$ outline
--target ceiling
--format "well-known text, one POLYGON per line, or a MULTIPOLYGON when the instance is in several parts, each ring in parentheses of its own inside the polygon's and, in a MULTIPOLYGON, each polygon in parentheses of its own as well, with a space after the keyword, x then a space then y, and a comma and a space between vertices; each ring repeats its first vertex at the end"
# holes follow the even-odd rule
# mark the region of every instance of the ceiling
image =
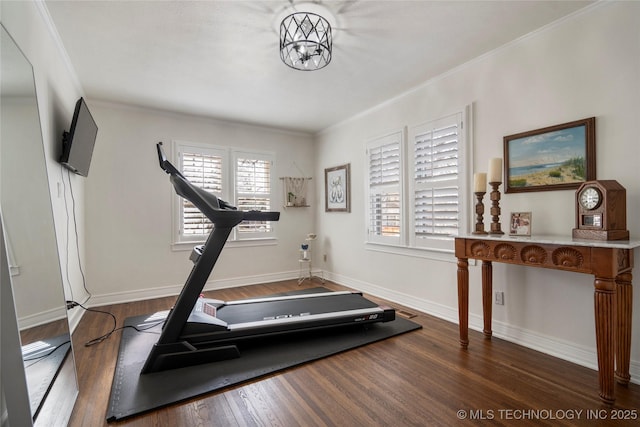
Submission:
MULTIPOLYGON (((375 106, 443 73, 588 5, 591 1, 369 1, 322 1, 335 18, 332 62, 323 69, 309 72, 293 70, 282 63, 279 56, 277 27, 289 1, 50 1, 45 2, 89 101, 101 100, 272 127, 315 133, 375 106)), ((295 7, 302 10, 304 6, 295 1, 295 7)))

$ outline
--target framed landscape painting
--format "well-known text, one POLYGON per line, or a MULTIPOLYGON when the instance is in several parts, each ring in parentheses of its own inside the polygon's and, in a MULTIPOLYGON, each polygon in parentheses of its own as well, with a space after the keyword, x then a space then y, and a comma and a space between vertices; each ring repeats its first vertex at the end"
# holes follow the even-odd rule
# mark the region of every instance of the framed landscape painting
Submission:
POLYGON ((575 189, 583 182, 596 179, 595 156, 595 117, 585 119, 512 135, 504 137, 505 193, 575 189))

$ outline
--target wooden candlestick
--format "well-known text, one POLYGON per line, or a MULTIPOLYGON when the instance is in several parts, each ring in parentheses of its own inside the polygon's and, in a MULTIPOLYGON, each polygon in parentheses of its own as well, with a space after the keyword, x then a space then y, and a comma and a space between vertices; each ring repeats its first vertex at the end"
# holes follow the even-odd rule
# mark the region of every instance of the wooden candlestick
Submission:
POLYGON ((490 226, 489 234, 494 235, 503 235, 504 233, 501 229, 501 225, 499 221, 500 212, 501 212, 499 205, 500 195, 498 188, 502 182, 490 182, 489 185, 491 186, 492 190, 490 194, 490 199, 492 203, 491 207, 490 212, 492 216, 492 222, 490 226))
POLYGON ((475 194, 477 201, 475 206, 476 218, 475 230, 471 234, 478 235, 484 235, 488 234, 484 229, 483 214, 484 216, 484 205, 482 200, 486 192, 475 192, 475 194))

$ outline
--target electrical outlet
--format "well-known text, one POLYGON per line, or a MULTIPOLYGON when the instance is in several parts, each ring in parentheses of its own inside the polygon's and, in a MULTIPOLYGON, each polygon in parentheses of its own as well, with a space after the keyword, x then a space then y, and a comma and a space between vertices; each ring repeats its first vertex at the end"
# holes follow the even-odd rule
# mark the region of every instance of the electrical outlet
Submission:
POLYGON ((494 295, 494 301, 496 305, 504 305, 504 292, 500 291, 496 291, 494 295))

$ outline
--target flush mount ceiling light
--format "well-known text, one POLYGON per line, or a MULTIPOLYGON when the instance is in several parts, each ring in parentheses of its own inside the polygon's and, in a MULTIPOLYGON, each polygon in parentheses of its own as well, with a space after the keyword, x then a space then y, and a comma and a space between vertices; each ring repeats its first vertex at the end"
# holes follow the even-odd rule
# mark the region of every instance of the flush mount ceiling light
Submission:
POLYGON ((295 69, 305 71, 311 71, 323 68, 331 62, 332 52, 332 29, 329 21, 319 14, 312 12, 301 12, 297 11, 285 17, 280 24, 280 56, 283 62, 288 66, 295 69))

